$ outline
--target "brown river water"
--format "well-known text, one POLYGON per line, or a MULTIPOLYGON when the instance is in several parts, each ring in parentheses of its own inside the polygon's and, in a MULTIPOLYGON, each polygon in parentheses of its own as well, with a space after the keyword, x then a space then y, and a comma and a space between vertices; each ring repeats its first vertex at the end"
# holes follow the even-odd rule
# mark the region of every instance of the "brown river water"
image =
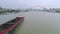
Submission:
POLYGON ((14 18, 18 16, 24 16, 24 20, 21 25, 19 25, 16 29, 15 33, 13 34, 60 34, 60 14, 58 13, 50 13, 52 12, 48 13, 50 12, 44 12, 34 11, 30 11, 28 12, 23 12, 14 14, 4 15, 0 15, 0 24, 1 24, 14 18))

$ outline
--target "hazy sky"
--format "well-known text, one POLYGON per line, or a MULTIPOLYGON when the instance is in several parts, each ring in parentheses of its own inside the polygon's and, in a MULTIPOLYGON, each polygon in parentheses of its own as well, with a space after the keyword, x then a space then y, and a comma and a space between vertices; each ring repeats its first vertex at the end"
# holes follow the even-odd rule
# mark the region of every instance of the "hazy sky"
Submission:
POLYGON ((0 6, 4 8, 27 8, 35 6, 41 6, 49 8, 51 7, 52 8, 60 8, 60 0, 0 0, 0 6))

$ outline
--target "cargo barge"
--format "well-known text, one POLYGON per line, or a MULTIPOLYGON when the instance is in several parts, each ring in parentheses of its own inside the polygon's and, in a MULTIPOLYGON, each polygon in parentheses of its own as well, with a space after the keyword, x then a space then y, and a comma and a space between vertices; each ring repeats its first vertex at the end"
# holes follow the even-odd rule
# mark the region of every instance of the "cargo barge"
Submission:
POLYGON ((20 25, 24 19, 24 17, 17 17, 13 19, 12 20, 0 25, 0 34, 13 34, 13 33, 20 22, 20 25))

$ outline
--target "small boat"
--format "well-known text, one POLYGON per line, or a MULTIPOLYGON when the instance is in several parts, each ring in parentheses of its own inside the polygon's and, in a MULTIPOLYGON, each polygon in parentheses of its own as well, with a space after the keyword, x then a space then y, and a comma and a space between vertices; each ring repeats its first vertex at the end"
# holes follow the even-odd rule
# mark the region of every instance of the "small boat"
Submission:
POLYGON ((12 20, 0 25, 0 34, 13 34, 13 33, 20 22, 20 25, 24 19, 24 17, 17 17, 13 19, 12 20))

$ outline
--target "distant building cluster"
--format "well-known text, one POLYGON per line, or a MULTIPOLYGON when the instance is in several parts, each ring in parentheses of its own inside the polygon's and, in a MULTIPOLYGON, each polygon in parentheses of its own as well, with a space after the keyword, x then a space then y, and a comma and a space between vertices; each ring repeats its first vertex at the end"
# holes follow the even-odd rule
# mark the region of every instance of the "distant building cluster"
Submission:
POLYGON ((41 9, 43 8, 36 9, 38 8, 34 8, 22 9, 13 9, 9 8, 11 9, 1 8, 0 6, 0 12, 15 12, 13 13, 23 12, 34 11, 43 11, 56 13, 56 12, 59 13, 60 13, 60 8, 48 8, 50 9, 45 8, 41 9))
POLYGON ((5 12, 12 12, 17 13, 21 11, 20 9, 11 9, 1 8, 0 6, 0 13, 5 12))
POLYGON ((0 6, 0 12, 3 12, 8 10, 9 9, 1 8, 0 6))

